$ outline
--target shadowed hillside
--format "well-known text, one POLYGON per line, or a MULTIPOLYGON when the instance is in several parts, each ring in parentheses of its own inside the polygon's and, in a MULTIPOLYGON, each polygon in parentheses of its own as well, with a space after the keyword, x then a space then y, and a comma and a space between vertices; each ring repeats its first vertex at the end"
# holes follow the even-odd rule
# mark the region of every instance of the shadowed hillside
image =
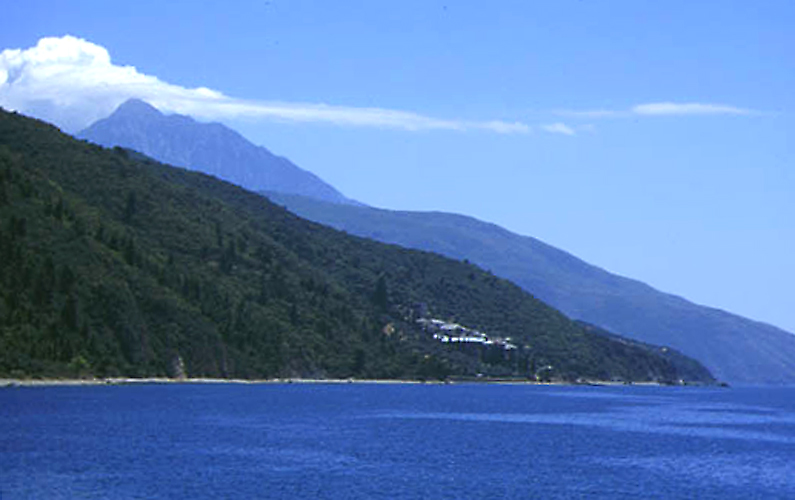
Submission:
POLYGON ((581 319, 625 336, 654 344, 671 346, 700 361, 720 379, 738 383, 765 383, 786 384, 795 382, 795 335, 771 326, 719 310, 694 304, 680 297, 660 292, 641 282, 609 273, 534 238, 517 235, 498 226, 460 215, 436 212, 391 211, 372 208, 335 206, 317 200, 268 192, 269 197, 301 216, 354 234, 408 247, 432 251, 457 259, 467 259, 500 276, 509 279, 542 300, 573 318, 581 319))
MULTIPOLYGON (((497 226, 459 215, 434 212, 428 213, 387 211, 365 207, 322 203, 325 196, 302 191, 302 185, 286 183, 269 189, 268 195, 301 216, 361 236, 413 248, 436 252, 457 259, 467 259, 511 281, 570 316, 644 342, 671 346, 702 361, 719 378, 737 383, 795 383, 795 336, 779 329, 725 312, 693 304, 682 298, 660 292, 640 282, 609 273, 533 238, 517 235, 497 226)), ((224 136, 235 136, 228 145, 211 141, 201 145, 190 141, 203 137, 207 127, 225 128, 218 124, 207 126, 181 116, 165 117, 144 103, 134 101, 125 105, 110 118, 96 123, 83 134, 103 144, 129 146, 156 158, 212 173, 217 173, 215 164, 204 167, 191 161, 197 148, 215 151, 210 156, 225 160, 222 168, 232 170, 246 166, 245 162, 235 163, 235 155, 226 154, 230 147, 245 140, 227 128, 224 136), (172 122, 181 124, 179 138, 170 132, 172 122)), ((232 180, 246 187, 258 189, 243 176, 232 180)), ((249 143, 245 150, 257 149, 249 143)))
POLYGON ((169 375, 259 377, 281 376, 444 377, 452 375, 535 376, 542 367, 544 378, 620 378, 633 380, 693 378, 656 352, 606 335, 594 334, 510 283, 470 265, 439 256, 354 237, 299 218, 255 194, 206 175, 166 166, 117 148, 110 150, 78 141, 41 122, 2 111, 0 121, 0 370, 5 375, 169 375), (417 320, 452 326, 446 342, 431 336, 417 320), (479 346, 453 333, 454 329, 481 334, 479 346))

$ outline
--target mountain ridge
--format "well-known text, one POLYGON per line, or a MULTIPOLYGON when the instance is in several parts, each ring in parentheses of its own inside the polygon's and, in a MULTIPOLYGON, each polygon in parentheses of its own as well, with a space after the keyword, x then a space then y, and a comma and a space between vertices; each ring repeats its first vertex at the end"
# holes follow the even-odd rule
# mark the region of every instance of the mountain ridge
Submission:
POLYGON ((695 304, 680 296, 659 291, 643 282, 611 273, 532 237, 515 234, 495 224, 481 221, 469 216, 439 212, 392 211, 370 207, 333 207, 318 200, 270 192, 265 194, 298 215, 354 234, 408 247, 437 252, 456 259, 465 259, 508 279, 572 317, 640 341, 660 345, 669 345, 705 364, 719 379, 741 384, 769 383, 788 384, 795 381, 795 335, 777 327, 742 317, 720 309, 695 304))
MULTIPOLYGON (((670 346, 700 360, 720 379, 745 384, 767 383, 786 384, 795 382, 795 335, 778 328, 709 307, 696 305, 679 296, 658 291, 643 282, 613 274, 532 237, 518 235, 494 224, 486 223, 464 215, 427 212, 390 211, 347 204, 327 204, 312 197, 270 190, 260 190, 266 195, 301 216, 353 234, 407 247, 436 252, 460 260, 466 259, 511 281, 572 317, 639 341, 670 346)), ((151 150, 150 155, 162 161, 168 157, 151 150)))
POLYGON ((302 195, 337 203, 354 203, 314 174, 300 168, 285 158, 275 155, 266 148, 254 145, 237 132, 219 123, 201 123, 188 116, 176 114, 165 115, 151 105, 139 99, 131 99, 121 104, 110 116, 96 122, 77 134, 77 137, 108 147, 119 146, 135 150, 169 164, 204 172, 253 190, 273 190, 302 195))
POLYGON ((478 375, 566 380, 605 379, 673 381, 683 378, 708 382, 714 379, 704 367, 666 360, 661 347, 644 346, 592 332, 508 282, 473 266, 434 254, 359 238, 300 218, 259 195, 205 174, 168 166, 120 148, 109 149, 75 140, 43 122, 0 111, 0 373, 12 376, 167 376, 248 378, 287 377, 435 378, 478 375), (419 326, 436 320, 448 327, 447 343, 419 326), (472 339, 455 337, 456 330, 467 331, 472 339))

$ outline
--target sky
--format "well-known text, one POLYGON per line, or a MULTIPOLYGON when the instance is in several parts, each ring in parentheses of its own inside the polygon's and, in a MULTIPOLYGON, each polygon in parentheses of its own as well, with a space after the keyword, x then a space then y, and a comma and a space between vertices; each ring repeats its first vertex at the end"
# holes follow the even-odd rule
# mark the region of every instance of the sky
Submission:
POLYGON ((201 120, 224 122, 255 142, 319 175, 347 196, 373 206, 405 210, 437 210, 470 215, 537 238, 594 264, 704 305, 724 309, 795 332, 795 222, 795 57, 795 2, 787 1, 433 1, 138 1, 134 2, 26 0, 3 5, 0 39, 0 106, 51 121, 72 133, 105 116, 128 97, 141 97, 164 111, 189 114, 201 120))

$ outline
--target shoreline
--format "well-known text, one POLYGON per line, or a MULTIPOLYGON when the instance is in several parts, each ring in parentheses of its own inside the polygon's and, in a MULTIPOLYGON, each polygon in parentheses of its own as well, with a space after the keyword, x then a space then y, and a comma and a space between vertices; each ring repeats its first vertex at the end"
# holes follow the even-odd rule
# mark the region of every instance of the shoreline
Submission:
POLYGON ((154 377, 141 378, 123 377, 111 377, 107 378, 65 379, 0 379, 0 388, 43 387, 113 386, 128 385, 212 384, 258 385, 317 384, 329 384, 333 385, 346 384, 399 385, 450 385, 473 384, 515 385, 554 386, 617 387, 626 386, 655 387, 697 387, 720 386, 721 384, 688 383, 670 384, 646 381, 642 382, 625 382, 590 380, 579 382, 570 382, 556 381, 546 382, 516 379, 463 379, 441 380, 383 379, 322 379, 300 378, 250 379, 195 378, 176 378, 154 377))
MULTIPOLYGON (((66 386, 93 386, 116 385, 180 385, 195 384, 218 385, 223 384, 240 385, 297 384, 338 384, 357 383, 380 384, 418 384, 426 382, 412 380, 360 379, 310 379, 306 378, 262 379, 235 379, 213 378, 176 378, 154 377, 139 378, 125 377, 110 377, 108 378, 74 379, 0 379, 0 388, 7 387, 43 387, 66 386)), ((428 383, 444 383, 434 381, 428 383)))

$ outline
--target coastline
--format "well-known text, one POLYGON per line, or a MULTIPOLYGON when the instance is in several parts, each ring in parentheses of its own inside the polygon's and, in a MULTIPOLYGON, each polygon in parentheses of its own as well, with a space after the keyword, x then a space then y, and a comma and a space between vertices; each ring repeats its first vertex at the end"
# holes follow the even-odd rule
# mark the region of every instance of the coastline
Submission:
MULTIPOLYGON (((154 377, 139 378, 121 377, 111 377, 109 378, 72 379, 0 379, 0 388, 9 387, 42 387, 65 386, 93 386, 116 385, 159 385, 182 384, 225 384, 248 385, 285 384, 336 384, 357 383, 380 384, 418 384, 427 382, 410 380, 354 379, 310 379, 306 378, 246 379, 200 378, 176 378, 154 377)), ((444 383, 442 382, 434 381, 429 383, 444 383)))
POLYGON ((62 379, 0 379, 0 388, 102 386, 140 385, 195 384, 225 384, 248 385, 295 384, 377 384, 394 385, 398 384, 417 385, 493 384, 500 385, 574 386, 607 387, 630 386, 655 387, 707 386, 710 384, 689 383, 669 384, 648 381, 642 382, 625 382, 590 380, 575 382, 554 381, 546 382, 516 379, 474 379, 430 380, 406 379, 324 379, 302 378, 246 379, 202 378, 176 378, 154 377, 141 378, 121 377, 111 377, 109 378, 62 379))

